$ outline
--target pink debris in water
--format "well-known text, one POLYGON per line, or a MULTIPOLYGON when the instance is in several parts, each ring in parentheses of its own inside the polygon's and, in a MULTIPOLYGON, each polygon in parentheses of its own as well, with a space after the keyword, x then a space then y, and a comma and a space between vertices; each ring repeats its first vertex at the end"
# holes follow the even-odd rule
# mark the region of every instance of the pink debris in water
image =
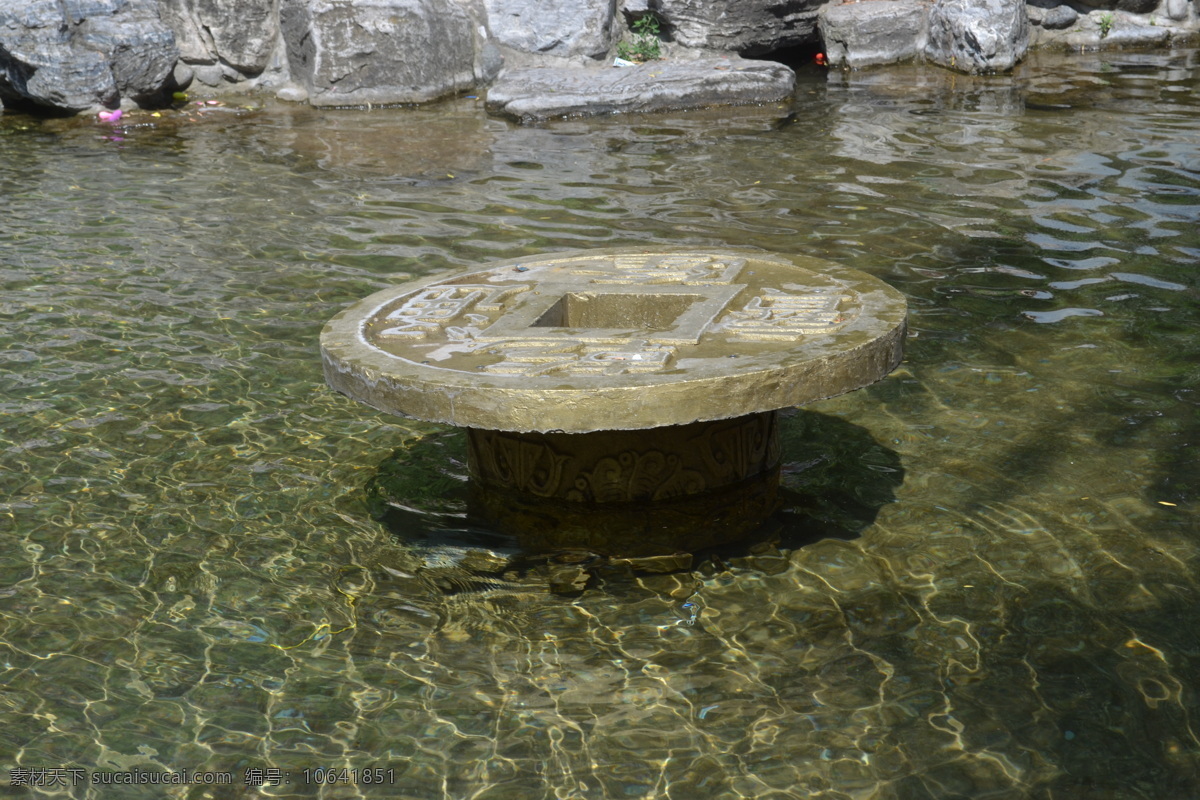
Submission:
POLYGON ((119 121, 123 113, 120 109, 109 111, 101 111, 97 114, 100 121, 113 122, 119 121))

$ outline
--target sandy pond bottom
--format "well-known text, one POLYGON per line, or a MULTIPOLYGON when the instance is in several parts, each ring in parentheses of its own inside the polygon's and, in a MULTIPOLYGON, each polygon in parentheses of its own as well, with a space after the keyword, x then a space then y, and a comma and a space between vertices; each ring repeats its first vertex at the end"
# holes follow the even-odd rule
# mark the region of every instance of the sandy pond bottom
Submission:
POLYGON ((1190 52, 1087 55, 1024 65, 1013 78, 969 79, 922 68, 802 75, 794 103, 776 107, 514 126, 486 118, 475 99, 425 109, 341 110, 216 106, 125 118, 116 126, 0 115, 0 770, 0 797, 161 798, 772 798, 1189 800, 1200 796, 1200 533, 1196 521, 1200 388, 1200 63, 1190 52), (579 597, 562 597, 478 573, 467 556, 507 544, 465 517, 461 433, 372 413, 324 387, 315 345, 321 324, 347 303, 410 276, 563 249, 651 244, 800 251, 871 273, 907 293, 911 311, 907 361, 884 383, 789 415, 784 432, 786 504, 755 540, 675 575, 601 571, 579 597), (229 785, 104 785, 121 775, 228 773, 229 785))

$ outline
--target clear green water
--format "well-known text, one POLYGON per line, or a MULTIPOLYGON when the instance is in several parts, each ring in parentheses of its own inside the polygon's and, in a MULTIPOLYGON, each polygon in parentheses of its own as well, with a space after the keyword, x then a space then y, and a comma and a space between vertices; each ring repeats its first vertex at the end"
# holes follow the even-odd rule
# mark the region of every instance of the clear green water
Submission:
POLYGON ((233 786, 25 788, 19 773, 0 773, 0 796, 136 798, 896 798, 1200 798, 1200 530, 1195 517, 1200 471, 1200 57, 1179 51, 1031 62, 1012 79, 971 80, 928 69, 802 76, 794 106, 546 124, 526 129, 487 119, 473 99, 424 110, 320 111, 281 107, 133 117, 121 128, 2 115, 0 128, 0 769, 83 768, 86 776, 132 771, 231 771, 233 786), (912 333, 905 364, 885 382, 793 415, 786 429, 789 501, 760 543, 678 576, 602 575, 577 599, 462 579, 455 561, 491 537, 462 516, 461 437, 448 429, 381 416, 324 388, 316 349, 319 327, 341 306, 409 275, 566 248, 645 244, 748 246, 809 253, 873 273, 909 295, 912 333), (313 769, 393 769, 391 784, 317 784, 313 769), (246 769, 282 769, 290 784, 245 787, 246 769), (378 520, 380 485, 413 497, 378 520))

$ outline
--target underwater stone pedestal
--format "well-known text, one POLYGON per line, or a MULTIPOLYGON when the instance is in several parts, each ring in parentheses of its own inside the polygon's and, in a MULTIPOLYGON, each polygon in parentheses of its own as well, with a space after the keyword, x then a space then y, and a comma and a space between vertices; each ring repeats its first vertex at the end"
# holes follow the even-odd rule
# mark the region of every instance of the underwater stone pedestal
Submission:
POLYGON ((647 249, 556 253, 495 264, 482 271, 431 277, 383 290, 347 308, 328 323, 320 337, 326 378, 332 388, 382 411, 466 428, 474 511, 536 551, 584 550, 614 558, 672 557, 735 540, 762 522, 775 506, 780 458, 777 410, 841 394, 881 380, 901 361, 907 305, 900 293, 867 274, 814 258, 749 251, 666 251, 647 249))

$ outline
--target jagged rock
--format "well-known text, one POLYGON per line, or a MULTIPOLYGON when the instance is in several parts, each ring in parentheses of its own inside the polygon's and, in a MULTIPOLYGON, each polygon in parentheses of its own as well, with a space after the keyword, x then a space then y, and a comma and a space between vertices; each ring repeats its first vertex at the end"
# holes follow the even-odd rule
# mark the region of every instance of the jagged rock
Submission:
POLYGON ((475 27, 464 4, 451 0, 281 0, 281 25, 292 77, 309 91, 311 105, 326 106, 424 102, 467 88, 475 84, 475 27))
POLYGON ((612 30, 617 0, 585 0, 568 3, 539 0, 484 0, 488 26, 493 37, 501 44, 524 52, 569 57, 604 58, 612 43, 612 30))
POLYGON ((161 15, 176 33, 182 59, 190 64, 213 65, 222 61, 245 75, 257 75, 267 68, 277 45, 279 26, 276 10, 277 0, 158 0, 161 15))
POLYGON ((743 55, 757 55, 796 45, 817 43, 816 18, 823 0, 657 0, 648 6, 664 24, 664 29, 675 41, 688 47, 735 51, 743 55))
POLYGON ((162 22, 156 7, 151 0, 131 0, 118 13, 111 16, 91 16, 81 23, 84 46, 103 52, 108 58, 119 94, 140 102, 150 100, 161 94, 166 86, 172 82, 174 67, 178 60, 178 50, 173 31, 162 22))
POLYGON ((829 4, 822 7, 818 16, 818 26, 824 45, 829 66, 847 66, 855 68, 871 65, 894 63, 917 58, 924 49, 928 30, 928 4, 922 0, 878 0, 874 2, 843 4, 829 4))
POLYGON ((572 115, 592 115, 625 112, 674 110, 717 105, 762 103, 778 101, 790 96, 794 88, 795 74, 780 63, 724 57, 679 61, 651 62, 630 68, 567 68, 537 67, 504 72, 489 91, 486 106, 489 112, 526 121, 572 115))
POLYGON ((930 10, 928 39, 925 48, 925 56, 933 62, 967 73, 1003 72, 1010 70, 1027 52, 1029 41, 1029 24, 1024 0, 937 0, 930 10))
POLYGON ((24 0, 18 3, 0 5, 0 100, 7 104, 26 103, 60 111, 74 112, 118 105, 123 97, 141 103, 153 103, 170 83, 178 54, 173 33, 160 19, 152 0, 38 0, 24 0))

